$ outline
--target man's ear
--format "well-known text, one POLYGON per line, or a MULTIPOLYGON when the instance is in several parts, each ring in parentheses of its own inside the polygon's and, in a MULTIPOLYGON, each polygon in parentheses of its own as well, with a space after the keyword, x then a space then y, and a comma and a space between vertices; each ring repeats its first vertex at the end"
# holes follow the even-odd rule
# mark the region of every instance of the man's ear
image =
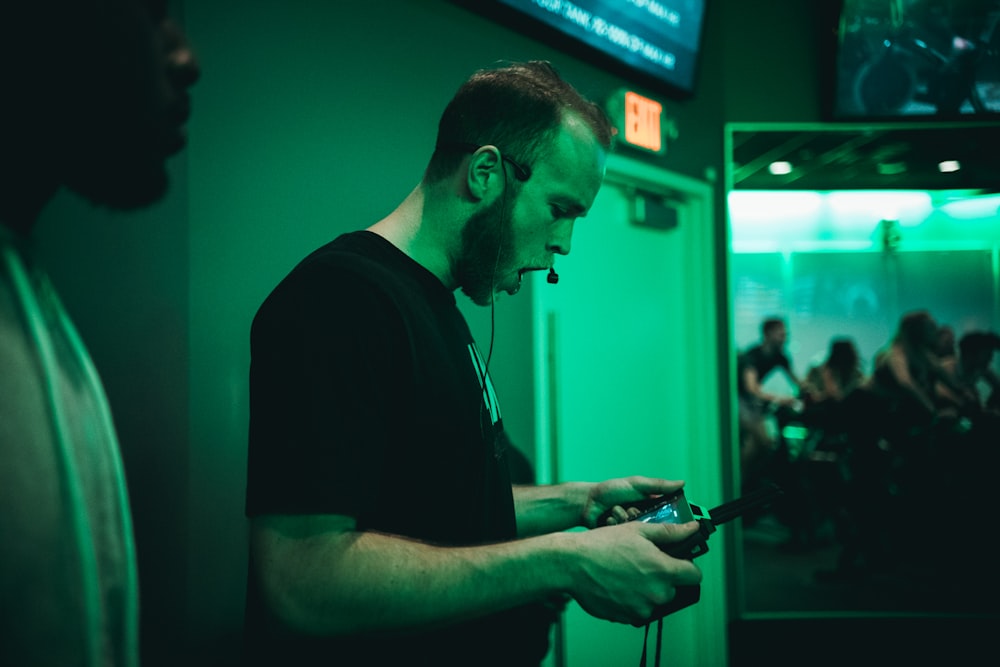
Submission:
POLYGON ((478 148, 473 154, 469 164, 466 177, 469 193, 476 200, 487 198, 491 189, 502 188, 504 175, 501 155, 499 149, 491 145, 485 145, 478 148))

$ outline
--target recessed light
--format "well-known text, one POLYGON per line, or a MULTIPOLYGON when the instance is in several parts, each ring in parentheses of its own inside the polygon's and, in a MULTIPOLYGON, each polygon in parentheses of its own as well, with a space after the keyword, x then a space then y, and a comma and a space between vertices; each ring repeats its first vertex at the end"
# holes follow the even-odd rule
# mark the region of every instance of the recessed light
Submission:
POLYGON ((960 162, 957 160, 946 160, 938 163, 938 170, 943 173, 947 173, 959 171, 961 168, 960 162))
POLYGON ((792 172, 792 166, 790 162, 784 161, 776 161, 771 163, 768 168, 769 173, 773 175, 786 175, 792 172))

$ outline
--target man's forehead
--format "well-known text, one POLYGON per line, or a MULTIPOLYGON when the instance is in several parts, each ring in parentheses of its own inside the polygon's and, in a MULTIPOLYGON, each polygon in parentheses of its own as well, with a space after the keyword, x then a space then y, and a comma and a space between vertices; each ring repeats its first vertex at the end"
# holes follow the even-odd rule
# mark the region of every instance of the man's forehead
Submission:
POLYGON ((548 169, 540 165, 524 188, 533 192, 537 196, 545 199, 547 203, 557 205, 566 212, 578 217, 585 215, 591 207, 600 189, 603 173, 587 169, 578 165, 570 165, 561 169, 557 164, 548 169))
POLYGON ((540 154, 534 169, 535 176, 524 187, 532 187, 532 181, 536 181, 534 185, 555 203, 559 203, 579 214, 585 213, 590 207, 600 188, 605 170, 606 152, 587 125, 567 121, 553 135, 548 145, 540 154))

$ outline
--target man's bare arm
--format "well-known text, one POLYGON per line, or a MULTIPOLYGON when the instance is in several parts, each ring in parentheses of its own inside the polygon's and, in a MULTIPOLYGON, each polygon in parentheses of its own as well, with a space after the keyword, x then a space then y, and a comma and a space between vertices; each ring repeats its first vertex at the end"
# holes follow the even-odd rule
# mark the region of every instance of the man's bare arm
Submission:
POLYGON ((391 535, 355 531, 353 518, 326 516, 270 516, 255 518, 250 525, 254 570, 269 611, 289 632, 328 636, 399 632, 445 625, 558 596, 574 596, 590 614, 621 622, 640 621, 655 608, 673 598, 675 585, 698 583, 702 574, 692 562, 668 558, 656 544, 678 541, 695 531, 696 524, 681 526, 630 524, 581 533, 561 532, 518 541, 475 547, 439 547, 391 535))
MULTIPOLYGON (((595 483, 571 482, 554 485, 513 486, 518 532, 518 537, 528 537, 577 527, 598 528, 598 517, 617 506, 635 502, 656 495, 671 493, 683 486, 683 482, 643 476, 632 476, 595 483)), ((625 516, 623 510, 617 519, 624 520, 625 516)))

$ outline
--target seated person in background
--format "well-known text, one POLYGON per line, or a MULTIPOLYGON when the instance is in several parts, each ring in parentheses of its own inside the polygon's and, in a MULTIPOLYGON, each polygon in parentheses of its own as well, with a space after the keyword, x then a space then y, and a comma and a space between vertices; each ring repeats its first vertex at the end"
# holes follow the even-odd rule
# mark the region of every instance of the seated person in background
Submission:
POLYGON ((890 418, 885 422, 892 425, 896 435, 921 432, 943 419, 952 421, 960 415, 955 398, 966 391, 956 379, 957 357, 949 352, 948 333, 942 334, 940 327, 928 310, 918 310, 903 314, 896 333, 887 347, 876 356, 875 367, 869 384, 872 391, 883 403, 890 418), (953 397, 947 399, 946 392, 953 397))
POLYGON ((936 352, 942 363, 956 358, 958 353, 956 335, 953 327, 946 325, 940 325, 938 331, 936 352))
POLYGON ((963 335, 959 342, 959 353, 957 358, 943 362, 942 367, 944 380, 938 382, 935 388, 938 399, 946 404, 953 405, 960 415, 973 419, 986 412, 1000 413, 1000 406, 997 398, 1000 393, 1000 376, 991 367, 993 355, 1000 347, 1000 335, 992 332, 975 331, 963 335), (986 394, 981 392, 981 385, 985 390, 986 394))
POLYGON ((856 346, 852 340, 845 338, 840 338, 832 340, 827 358, 824 362, 809 369, 803 384, 803 398, 811 406, 830 401, 839 402, 860 385, 864 378, 860 365, 860 359, 856 346))
POLYGON ((863 377, 860 367, 860 359, 855 343, 850 338, 835 338, 831 342, 826 359, 808 370, 802 385, 803 410, 796 420, 808 429, 808 434, 795 453, 788 453, 794 462, 780 483, 786 493, 780 505, 776 506, 776 514, 790 529, 789 540, 781 548, 786 551, 807 550, 821 543, 821 530, 829 524, 842 533, 846 519, 843 502, 846 486, 839 461, 846 452, 847 442, 846 421, 855 417, 845 401, 861 384, 863 377))
POLYGON ((860 358, 855 342, 848 338, 835 338, 831 342, 827 358, 821 363, 811 367, 806 375, 802 390, 804 405, 801 421, 812 430, 809 449, 837 449, 848 429, 847 420, 857 419, 853 405, 848 405, 847 399, 862 385, 864 378, 860 363, 860 358))
POLYGON ((787 327, 783 320, 775 317, 764 320, 761 325, 762 341, 739 355, 737 367, 741 466, 745 470, 768 455, 776 446, 775 440, 768 431, 765 421, 769 410, 776 408, 794 409, 800 402, 796 397, 775 395, 765 391, 763 387, 764 382, 776 369, 780 369, 797 388, 801 388, 802 383, 792 370, 792 365, 784 350, 787 339, 787 327))
POLYGON ((935 386, 944 373, 938 353, 939 347, 938 324, 927 310, 916 310, 903 315, 896 332, 886 348, 877 356, 871 382, 872 389, 889 403, 887 407, 891 415, 902 420, 898 425, 904 428, 926 424, 938 415, 939 409, 935 399, 935 386))

